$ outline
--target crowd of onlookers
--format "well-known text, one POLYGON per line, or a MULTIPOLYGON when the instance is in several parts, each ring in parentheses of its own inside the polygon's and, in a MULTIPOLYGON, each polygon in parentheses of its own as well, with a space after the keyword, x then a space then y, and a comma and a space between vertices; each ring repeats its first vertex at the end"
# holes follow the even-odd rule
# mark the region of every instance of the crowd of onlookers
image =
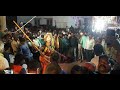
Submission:
POLYGON ((23 29, 24 31, 32 41, 33 43, 27 39, 26 35, 25 35, 16 27, 12 30, 5 30, 4 32, 0 32, 0 73, 3 74, 119 74, 120 70, 120 54, 119 50, 116 50, 113 45, 112 42, 108 42, 106 37, 105 35, 101 35, 101 37, 94 37, 94 33, 83 32, 79 30, 72 27, 64 29, 59 29, 55 27, 38 27, 40 28, 33 26, 35 27, 24 27, 23 29), (84 63, 80 65, 76 63, 73 67, 72 65, 69 73, 60 65, 64 63, 70 64, 75 62, 79 62, 84 63), (50 38, 50 42, 47 42, 48 38, 49 39, 47 35, 51 35, 50 38), (36 46, 40 51, 39 51, 34 47, 36 46), (46 59, 48 59, 48 63, 46 59))

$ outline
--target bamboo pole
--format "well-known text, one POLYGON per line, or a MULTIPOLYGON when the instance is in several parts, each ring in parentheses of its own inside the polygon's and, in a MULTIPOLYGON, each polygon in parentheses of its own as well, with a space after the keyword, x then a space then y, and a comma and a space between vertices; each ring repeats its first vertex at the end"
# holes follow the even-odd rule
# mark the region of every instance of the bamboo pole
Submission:
MULTIPOLYGON (((40 54, 44 55, 43 54, 40 50, 32 41, 28 36, 22 29, 15 21, 13 21, 15 24, 22 32, 26 37, 32 44, 40 53, 40 54)), ((50 64, 50 61, 46 59, 44 60, 48 61, 50 64)), ((46 56, 45 56, 46 58, 48 57, 46 56)))
MULTIPOLYGON (((25 23, 22 27, 19 28, 23 28, 25 26, 35 18, 37 17, 35 16, 32 18, 27 22, 26 21, 26 25, 25 23)), ((15 33, 19 31, 21 29, 19 29, 16 31, 11 33, 15 33)))

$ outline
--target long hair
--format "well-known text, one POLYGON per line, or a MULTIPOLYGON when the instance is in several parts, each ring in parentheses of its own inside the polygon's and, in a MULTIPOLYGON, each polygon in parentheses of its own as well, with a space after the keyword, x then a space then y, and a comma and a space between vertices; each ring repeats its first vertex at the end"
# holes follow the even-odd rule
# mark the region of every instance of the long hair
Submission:
POLYGON ((4 44, 1 40, 0 42, 0 53, 2 53, 4 49, 4 44))

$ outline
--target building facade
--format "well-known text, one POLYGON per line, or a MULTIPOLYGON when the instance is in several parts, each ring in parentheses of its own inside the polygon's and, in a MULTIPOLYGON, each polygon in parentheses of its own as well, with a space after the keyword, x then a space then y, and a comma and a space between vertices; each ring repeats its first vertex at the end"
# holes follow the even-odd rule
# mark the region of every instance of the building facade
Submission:
MULTIPOLYGON (((80 26, 80 27, 84 28, 85 24, 89 23, 91 19, 91 16, 37 16, 33 21, 32 19, 31 23, 34 27, 34 25, 37 26, 44 25, 48 25, 57 26, 59 28, 65 28, 66 26, 70 27, 71 26, 76 27, 80 26)), ((25 23, 30 20, 33 16, 17 16, 17 21, 18 23, 23 22, 25 23)))

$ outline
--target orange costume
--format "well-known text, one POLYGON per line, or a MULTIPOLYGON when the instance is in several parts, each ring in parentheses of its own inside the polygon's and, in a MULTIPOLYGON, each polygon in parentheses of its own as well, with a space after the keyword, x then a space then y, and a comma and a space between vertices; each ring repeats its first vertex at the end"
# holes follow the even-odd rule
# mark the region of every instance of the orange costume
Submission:
POLYGON ((48 47, 52 47, 50 46, 53 45, 51 41, 52 41, 52 38, 50 33, 47 33, 44 38, 44 41, 46 41, 46 46, 44 50, 44 54, 39 57, 39 59, 41 63, 42 68, 42 70, 43 68, 42 73, 45 74, 45 71, 47 66, 50 62, 50 57, 52 53, 52 49, 48 47))
POLYGON ((44 54, 45 55, 41 55, 39 58, 39 59, 41 63, 41 65, 43 69, 42 73, 44 74, 47 66, 50 62, 50 57, 52 53, 52 52, 49 48, 45 47, 44 54))

